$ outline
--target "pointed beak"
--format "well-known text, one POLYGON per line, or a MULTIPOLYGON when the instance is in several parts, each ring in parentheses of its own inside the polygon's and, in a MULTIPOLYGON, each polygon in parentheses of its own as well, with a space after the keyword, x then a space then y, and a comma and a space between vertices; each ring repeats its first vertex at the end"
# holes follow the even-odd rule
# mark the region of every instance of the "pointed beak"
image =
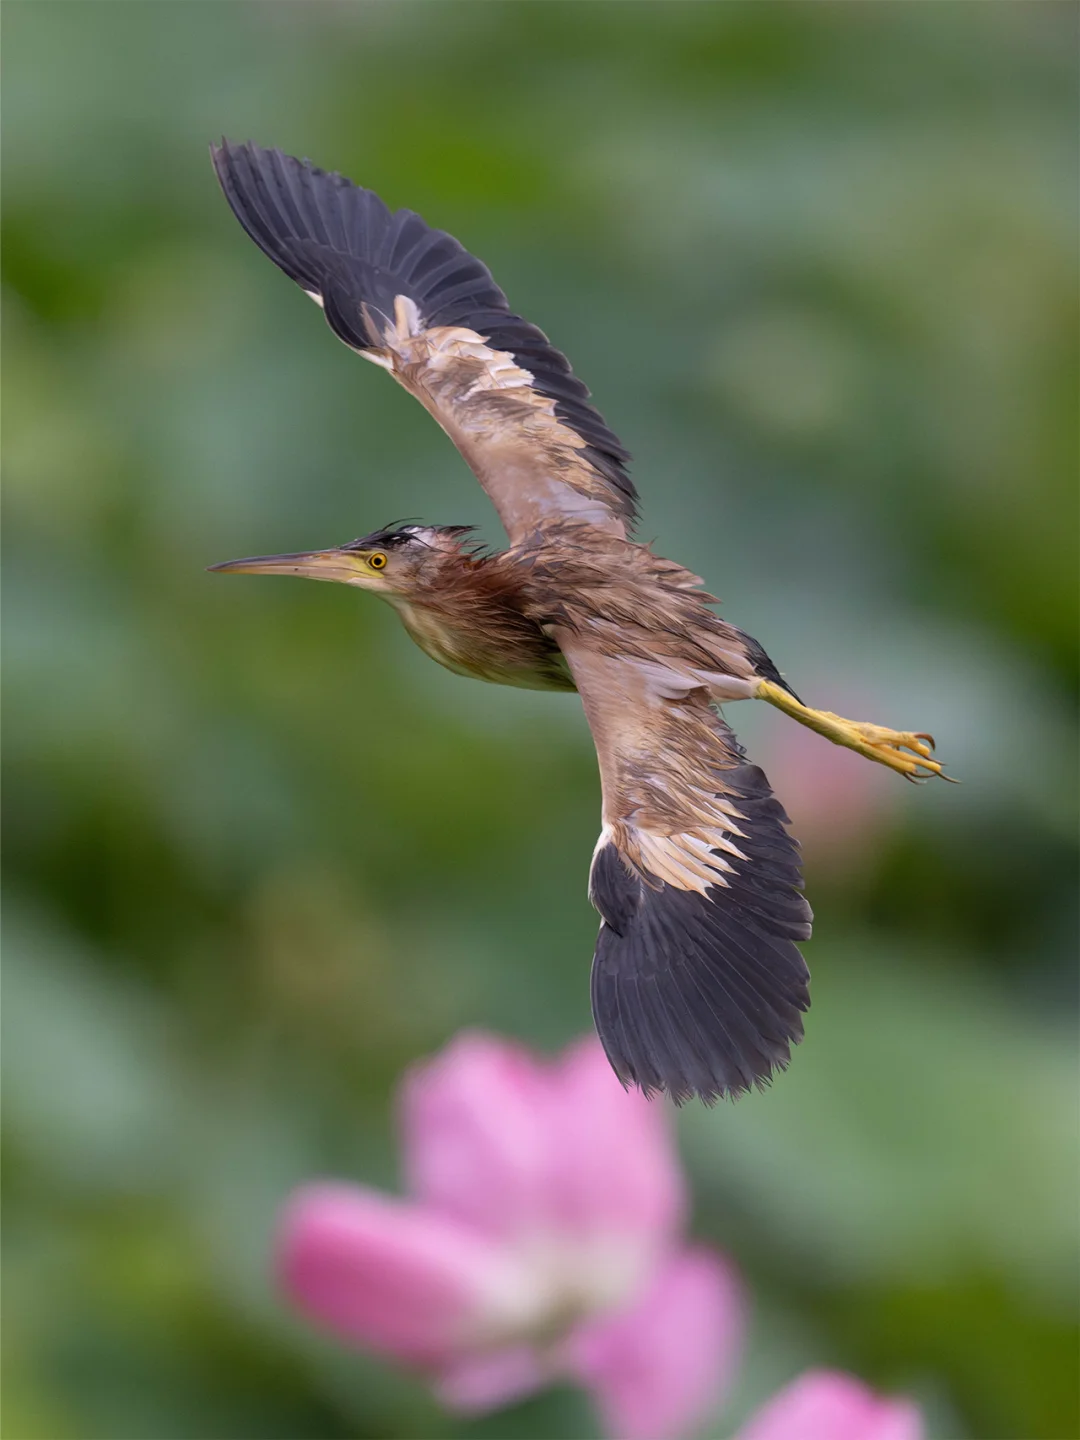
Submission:
POLYGON ((336 549, 319 551, 245 558, 225 562, 208 567, 210 571, 227 573, 296 575, 314 580, 350 582, 366 572, 361 552, 336 549))

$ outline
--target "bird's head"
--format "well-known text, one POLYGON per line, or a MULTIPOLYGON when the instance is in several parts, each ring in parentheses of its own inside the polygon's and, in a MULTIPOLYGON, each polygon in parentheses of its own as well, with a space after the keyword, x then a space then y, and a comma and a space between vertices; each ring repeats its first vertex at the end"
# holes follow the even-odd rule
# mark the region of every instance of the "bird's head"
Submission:
POLYGON ((441 560, 466 553, 464 538, 474 528, 467 526, 425 526, 417 524, 400 524, 383 529, 339 547, 324 550, 247 558, 226 562, 209 567, 213 572, 298 575, 305 578, 343 583, 368 590, 390 599, 411 597, 424 587, 425 574, 429 579, 441 560))

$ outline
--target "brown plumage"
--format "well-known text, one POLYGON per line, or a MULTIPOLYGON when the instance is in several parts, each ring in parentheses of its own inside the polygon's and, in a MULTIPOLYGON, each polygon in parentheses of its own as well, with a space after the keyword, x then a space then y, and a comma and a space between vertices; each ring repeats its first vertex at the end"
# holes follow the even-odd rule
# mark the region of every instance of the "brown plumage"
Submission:
POLYGON ((748 762, 717 706, 736 699, 763 698, 830 738, 913 778, 942 773, 927 736, 850 721, 802 705, 758 643, 718 617, 698 578, 631 539, 637 495, 626 471, 627 453, 591 404, 588 391, 541 332, 514 314, 483 264, 410 211, 391 213, 373 193, 274 150, 224 142, 212 155, 224 193, 242 226, 271 259, 321 305, 335 334, 414 394, 454 441, 496 506, 511 542, 508 551, 484 554, 467 540, 467 527, 398 526, 330 550, 231 562, 217 569, 306 575, 372 590, 396 608, 413 639, 441 665, 475 678, 542 689, 578 689, 596 745, 602 781, 602 828, 591 871, 590 895, 603 918, 593 966, 592 1009, 607 1054, 622 1081, 682 1098, 739 1094, 786 1065, 809 1004, 807 970, 795 942, 809 938, 811 913, 802 896, 797 847, 761 770, 748 762))

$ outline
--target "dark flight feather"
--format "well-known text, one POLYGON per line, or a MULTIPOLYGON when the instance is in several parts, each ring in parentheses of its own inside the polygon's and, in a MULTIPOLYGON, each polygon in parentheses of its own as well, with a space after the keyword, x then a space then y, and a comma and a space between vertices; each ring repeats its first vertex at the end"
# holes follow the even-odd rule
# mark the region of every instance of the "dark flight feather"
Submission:
POLYGON ((713 886, 704 895, 633 874, 613 843, 602 846, 594 859, 589 895, 603 918, 593 963, 592 996, 594 1019, 606 1052, 619 1077, 648 1091, 667 1090, 678 1104, 696 1094, 709 1101, 764 1085, 773 1071, 785 1068, 803 1032, 802 1013, 809 1008, 809 973, 795 942, 810 937, 810 910, 802 896, 797 845, 785 828, 786 817, 759 768, 746 763, 726 781, 743 816, 739 846, 748 859, 734 862, 725 886, 713 886))
POLYGON ((534 390, 553 401, 556 415, 586 443, 581 454, 611 485, 626 523, 634 522, 637 494, 624 466, 630 456, 589 401, 589 390, 542 332, 511 311, 505 296, 484 265, 447 233, 431 228, 411 210, 390 211, 377 195, 352 184, 347 178, 271 149, 225 141, 211 149, 215 169, 228 202, 248 235, 291 279, 322 302, 327 321, 345 343, 357 349, 379 348, 383 337, 372 333, 364 309, 393 321, 395 296, 403 294, 415 303, 426 328, 460 326, 484 336, 493 350, 506 352, 533 377, 534 390))

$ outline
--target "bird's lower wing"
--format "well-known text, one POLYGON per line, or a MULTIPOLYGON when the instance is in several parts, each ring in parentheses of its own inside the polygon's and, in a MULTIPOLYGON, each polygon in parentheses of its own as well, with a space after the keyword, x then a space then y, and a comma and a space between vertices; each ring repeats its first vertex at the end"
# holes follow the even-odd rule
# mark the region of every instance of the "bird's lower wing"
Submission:
POLYGON ((706 687, 663 666, 598 651, 586 633, 556 632, 579 690, 597 747, 603 787, 603 828, 591 868, 590 897, 603 918, 592 969, 594 1021, 618 1076, 648 1091, 667 1090, 673 1098, 737 1096, 785 1066, 803 1032, 802 1014, 809 1006, 807 969, 795 942, 810 937, 811 910, 802 895, 797 845, 786 829, 787 818, 761 770, 746 761, 734 735, 710 703, 706 687))
POLYGON ((227 200, 246 232, 271 260, 320 304, 332 329, 347 345, 384 367, 426 407, 452 439, 492 499, 513 544, 568 518, 584 522, 623 536, 634 519, 636 494, 625 468, 629 455, 589 401, 589 391, 540 330, 515 315, 485 266, 446 233, 432 229, 412 211, 390 212, 376 194, 275 150, 226 142, 211 148, 214 165, 227 200))

